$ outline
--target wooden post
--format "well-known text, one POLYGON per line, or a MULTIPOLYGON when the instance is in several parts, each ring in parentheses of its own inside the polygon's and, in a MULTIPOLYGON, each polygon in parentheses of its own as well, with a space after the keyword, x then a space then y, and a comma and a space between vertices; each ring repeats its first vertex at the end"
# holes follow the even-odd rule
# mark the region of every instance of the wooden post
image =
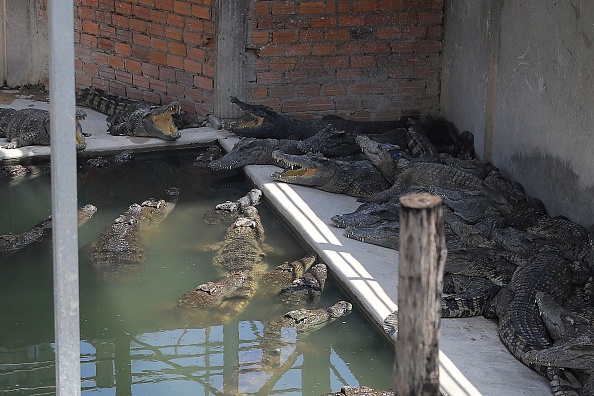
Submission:
POLYGON ((446 250, 441 201, 439 197, 431 194, 423 193, 406 195, 401 198, 400 223, 399 277, 398 292, 398 333, 395 348, 394 373, 394 388, 398 396, 439 396, 439 340, 443 278, 446 255, 446 250))

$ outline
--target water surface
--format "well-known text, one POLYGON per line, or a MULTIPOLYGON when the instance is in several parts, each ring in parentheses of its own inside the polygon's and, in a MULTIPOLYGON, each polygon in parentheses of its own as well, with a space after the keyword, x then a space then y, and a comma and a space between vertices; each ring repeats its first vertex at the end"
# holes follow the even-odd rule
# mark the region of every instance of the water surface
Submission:
MULTIPOLYGON (((235 172, 215 172, 191 165, 200 150, 166 154, 138 155, 133 163, 94 169, 81 162, 78 171, 78 205, 93 204, 99 209, 94 217, 79 230, 81 337, 81 375, 83 395, 231 395, 235 394, 288 395, 316 395, 337 390, 346 385, 386 389, 392 386, 393 351, 356 310, 312 334, 297 340, 292 332, 285 333, 279 367, 263 369, 261 344, 265 324, 277 316, 296 307, 279 304, 273 296, 258 294, 236 318, 222 318, 208 312, 196 315, 181 314, 175 307, 178 298, 187 291, 218 276, 212 265, 213 250, 208 247, 223 240, 226 226, 204 223, 204 215, 218 203, 239 198, 252 188, 243 175, 235 172), (167 219, 145 236, 146 266, 128 276, 110 277, 93 271, 88 261, 92 245, 103 229, 132 204, 162 195, 172 185, 181 188, 179 201, 167 219)), ((43 240, 11 255, 0 256, 0 394, 14 395, 55 394, 52 256, 52 240, 43 240)), ((0 178, 0 234, 23 232, 48 217, 51 211, 50 176, 46 174, 16 182, 0 178)), ((263 203, 258 206, 266 233, 266 243, 276 248, 266 256, 269 268, 300 258, 309 253, 263 203)), ((347 297, 329 280, 321 301, 312 308, 331 305, 347 297)))

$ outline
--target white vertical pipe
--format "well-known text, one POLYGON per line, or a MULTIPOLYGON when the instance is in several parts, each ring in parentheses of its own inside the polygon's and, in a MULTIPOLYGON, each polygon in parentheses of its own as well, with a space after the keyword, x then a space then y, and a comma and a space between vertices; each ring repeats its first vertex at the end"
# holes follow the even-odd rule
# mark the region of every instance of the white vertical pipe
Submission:
POLYGON ((74 396, 81 394, 80 367, 80 334, 78 268, 77 201, 75 131, 74 58, 74 17, 72 0, 48 0, 49 20, 50 62, 49 72, 50 88, 51 167, 53 234, 54 301, 56 350, 56 381, 57 395, 74 396))

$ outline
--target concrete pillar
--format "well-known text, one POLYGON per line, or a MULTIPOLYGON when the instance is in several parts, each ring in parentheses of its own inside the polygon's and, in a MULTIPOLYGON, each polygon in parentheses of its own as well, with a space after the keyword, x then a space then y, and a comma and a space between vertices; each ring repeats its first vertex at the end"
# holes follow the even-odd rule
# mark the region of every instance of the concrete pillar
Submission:
POLYGON ((0 85, 4 85, 6 81, 6 67, 7 69, 6 60, 6 5, 6 0, 0 0, 0 85))
POLYGON ((30 84, 34 85, 47 82, 49 63, 49 48, 47 12, 45 0, 0 0, 3 23, 0 32, 0 53, 2 82, 6 82, 9 87, 13 87, 30 84))
POLYGON ((214 12, 215 20, 216 42, 214 94, 214 115, 222 119, 237 118, 244 114, 238 107, 229 102, 229 96, 235 96, 242 100, 246 100, 247 84, 245 76, 245 48, 247 41, 247 18, 250 2, 244 0, 240 1, 234 0, 217 0, 214 12))

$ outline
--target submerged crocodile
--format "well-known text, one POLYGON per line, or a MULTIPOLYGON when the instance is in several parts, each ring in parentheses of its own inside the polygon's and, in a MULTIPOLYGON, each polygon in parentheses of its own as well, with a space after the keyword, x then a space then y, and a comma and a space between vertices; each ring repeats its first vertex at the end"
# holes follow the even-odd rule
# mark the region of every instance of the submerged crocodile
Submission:
POLYGON ((272 154, 275 159, 283 162, 287 168, 283 171, 272 173, 272 179, 279 181, 312 187, 325 191, 335 193, 340 193, 356 197, 366 198, 387 188, 389 183, 372 163, 366 160, 360 161, 344 161, 326 158, 318 154, 291 155, 276 151, 272 154))
POLYGON ((365 386, 343 386, 339 392, 326 393, 321 396, 397 396, 395 391, 390 389, 384 390, 378 390, 365 386))
POLYGON ((279 292, 278 296, 280 300, 287 304, 296 305, 310 303, 316 303, 320 299, 327 277, 327 265, 320 263, 310 267, 304 275, 294 280, 289 286, 285 287, 279 292))
MULTIPOLYGON (((16 252, 20 250, 34 242, 39 241, 50 236, 51 234, 52 224, 51 215, 49 218, 37 224, 27 231, 17 234, 10 233, 8 234, 0 235, 0 254, 8 254, 16 252)), ((95 213, 97 209, 94 205, 88 204, 77 211, 77 223, 78 227, 84 225, 95 213)))
POLYGON ((87 161, 87 165, 97 168, 107 167, 114 164, 130 163, 134 161, 135 155, 132 151, 126 150, 110 157, 101 157, 103 156, 92 158, 87 161))
POLYGON ((134 203, 111 224, 103 230, 98 241, 94 242, 90 260, 91 265, 96 269, 106 274, 120 275, 141 268, 145 260, 144 247, 141 240, 142 232, 148 228, 157 225, 165 219, 175 206, 179 196, 179 188, 173 187, 166 191, 166 197, 159 199, 151 198, 139 204, 134 203))
POLYGON ((352 310, 352 304, 345 301, 340 301, 332 306, 318 309, 299 309, 290 311, 279 317, 270 321, 265 327, 264 331, 264 335, 261 343, 263 367, 265 371, 273 370, 279 366, 280 362, 281 349, 285 343, 282 336, 287 330, 294 329, 298 338, 317 330, 341 317, 348 315, 352 310))
MULTIPOLYGON (((31 108, 17 110, 10 108, 0 108, 0 137, 6 138, 9 143, 0 147, 0 148, 15 149, 23 146, 38 145, 50 145, 51 141, 50 136, 50 112, 46 110, 31 108)), ((86 118, 86 113, 77 109, 75 117, 75 129, 74 134, 77 150, 84 150, 86 147, 86 141, 79 121, 86 118)))
MULTIPOLYGON (((208 289, 224 286, 224 294, 213 303, 221 314, 221 318, 225 321, 243 310, 258 288, 257 275, 265 270, 264 231, 257 209, 253 206, 246 206, 227 230, 224 240, 211 246, 212 250, 217 250, 213 258, 213 264, 223 276, 223 284, 215 283, 198 290, 198 295, 208 293, 208 289)), ((180 307, 190 307, 191 305, 180 300, 180 307)))
MULTIPOLYGON (((235 297, 234 294, 244 283, 252 275, 245 271, 225 274, 222 279, 216 282, 207 282, 183 294, 178 301, 178 306, 182 308, 205 308, 219 305, 226 299, 231 299, 235 297)), ((254 275, 255 281, 260 282, 268 292, 277 293, 283 288, 287 286, 304 274, 315 261, 316 254, 310 254, 300 259, 292 262, 286 262, 267 272, 254 275)))
POLYGON ((13 182, 19 182, 26 179, 50 173, 51 168, 49 163, 41 165, 21 165, 23 164, 6 165, 0 168, 0 173, 6 176, 13 182))
POLYGON ((140 137, 152 137, 170 141, 178 139, 181 135, 174 122, 173 116, 180 113, 181 108, 178 102, 172 102, 163 106, 121 97, 96 88, 90 87, 78 91, 76 97, 77 105, 93 109, 107 115, 108 131, 111 135, 122 135, 140 137))
POLYGON ((226 201, 216 205, 214 209, 208 211, 205 216, 205 223, 210 224, 223 223, 228 225, 232 223, 238 216, 242 214, 245 208, 258 205, 262 199, 262 191, 258 189, 252 189, 244 196, 234 201, 226 201))
POLYGON ((232 96, 230 101, 252 116, 252 120, 246 121, 224 123, 224 128, 242 137, 251 137, 280 139, 303 140, 314 135, 327 126, 331 125, 340 130, 350 133, 354 132, 375 134, 389 131, 397 128, 406 126, 407 121, 389 121, 363 122, 347 120, 339 117, 327 117, 322 119, 306 120, 300 120, 277 113, 267 106, 247 104, 232 96))

